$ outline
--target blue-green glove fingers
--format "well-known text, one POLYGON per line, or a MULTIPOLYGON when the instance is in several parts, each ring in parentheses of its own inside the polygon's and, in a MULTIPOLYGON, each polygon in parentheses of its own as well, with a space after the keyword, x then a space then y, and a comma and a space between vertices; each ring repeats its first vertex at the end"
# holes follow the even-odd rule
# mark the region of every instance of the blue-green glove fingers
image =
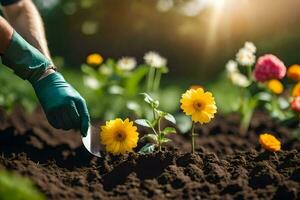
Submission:
POLYGON ((48 121, 53 127, 57 129, 61 129, 62 128, 62 124, 60 120, 57 118, 56 113, 57 112, 53 112, 51 113, 47 113, 46 116, 48 121))
POLYGON ((66 130, 73 129, 80 129, 82 135, 86 136, 89 125, 89 115, 85 101, 75 89, 71 85, 66 82, 61 74, 55 72, 40 80, 33 84, 36 93, 39 99, 47 117, 50 123, 53 127, 62 129, 66 130))
POLYGON ((72 123, 76 129, 79 129, 80 127, 80 116, 78 112, 74 101, 72 100, 70 104, 69 104, 67 108, 67 112, 69 116, 72 123))
POLYGON ((85 137, 87 134, 87 132, 90 125, 90 119, 88 110, 86 104, 85 100, 83 98, 79 98, 76 102, 76 104, 77 110, 80 116, 81 128, 80 126, 81 134, 85 137))
POLYGON ((67 108, 63 108, 61 112, 62 112, 60 118, 61 116, 61 120, 63 124, 62 129, 65 130, 69 130, 73 128, 76 128, 76 124, 72 122, 72 119, 70 114, 69 113, 67 108))

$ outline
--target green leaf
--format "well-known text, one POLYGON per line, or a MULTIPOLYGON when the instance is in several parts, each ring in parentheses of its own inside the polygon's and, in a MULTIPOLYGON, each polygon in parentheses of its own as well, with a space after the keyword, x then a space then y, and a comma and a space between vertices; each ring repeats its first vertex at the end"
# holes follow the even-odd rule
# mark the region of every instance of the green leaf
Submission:
POLYGON ((132 73, 127 79, 125 83, 125 85, 126 91, 129 96, 132 96, 136 95, 139 89, 139 87, 140 83, 148 72, 149 69, 146 67, 139 67, 134 71, 132 73))
POLYGON ((138 119, 134 121, 136 122, 135 123, 142 126, 151 128, 152 126, 151 122, 149 120, 145 119, 138 119))
POLYGON ((156 144, 155 146, 155 144, 147 143, 145 146, 140 149, 139 153, 142 154, 146 154, 154 152, 156 144))
POLYGON ((174 116, 168 113, 166 113, 166 115, 164 117, 165 119, 173 123, 174 124, 176 124, 176 120, 174 116))
POLYGON ((176 133, 176 129, 172 127, 167 127, 161 132, 165 135, 167 135, 172 133, 176 133))
POLYGON ((168 138, 162 138, 161 141, 161 143, 166 143, 172 141, 168 138))
POLYGON ((142 140, 150 140, 152 142, 157 143, 158 142, 158 138, 156 134, 146 134, 148 135, 144 135, 141 139, 142 140))
POLYGON ((257 98, 262 101, 271 101, 272 97, 272 95, 270 93, 266 92, 258 92, 260 93, 256 94, 257 98))
POLYGON ((144 101, 147 103, 151 105, 151 107, 156 108, 159 106, 159 101, 158 100, 154 100, 149 94, 145 93, 141 93, 141 95, 144 95, 144 101))
POLYGON ((3 200, 12 200, 10 199, 19 200, 41 200, 45 199, 44 194, 43 196, 35 186, 32 181, 27 178, 19 176, 19 175, 9 172, 1 170, 0 173, 0 199, 3 200))
POLYGON ((164 66, 158 69, 162 72, 161 73, 165 74, 169 72, 169 71, 168 67, 164 66))

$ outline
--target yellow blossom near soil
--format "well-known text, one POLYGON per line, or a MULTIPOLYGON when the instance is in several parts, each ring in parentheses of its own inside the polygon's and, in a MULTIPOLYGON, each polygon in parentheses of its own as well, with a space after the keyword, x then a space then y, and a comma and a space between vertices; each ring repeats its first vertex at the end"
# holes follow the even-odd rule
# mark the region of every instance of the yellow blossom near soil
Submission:
POLYGON ((300 80, 300 65, 295 64, 295 65, 290 66, 288 69, 287 73, 287 77, 295 81, 299 82, 300 80))
POLYGON ((134 123, 128 120, 130 119, 123 120, 119 118, 116 118, 118 119, 108 121, 107 120, 106 125, 102 126, 101 127, 100 139, 102 144, 106 146, 106 151, 115 155, 123 154, 130 151, 137 146, 138 138, 138 136, 137 127, 132 124, 134 123))
POLYGON ((95 53, 88 55, 86 61, 87 64, 92 65, 100 65, 103 61, 103 59, 101 55, 96 53, 95 53))
POLYGON ((202 88, 203 90, 203 87, 199 85, 193 85, 189 88, 191 89, 195 89, 202 88))
POLYGON ((282 93, 284 89, 283 85, 280 81, 276 79, 271 79, 273 80, 268 81, 267 86, 270 91, 276 94, 280 94, 282 93))
POLYGON ((214 115, 217 111, 215 100, 211 92, 206 92, 201 88, 197 88, 199 89, 190 89, 185 92, 182 96, 181 101, 180 99, 181 104, 181 108, 184 112, 187 115, 191 116, 193 121, 196 122, 200 122, 201 124, 210 122, 213 117, 214 119, 214 115))
POLYGON ((297 83, 292 90, 292 95, 293 97, 297 97, 300 96, 300 83, 297 83))
POLYGON ((281 148, 281 143, 277 138, 270 134, 266 133, 262 134, 260 134, 259 138, 259 142, 265 150, 267 150, 273 152, 279 151, 281 148))

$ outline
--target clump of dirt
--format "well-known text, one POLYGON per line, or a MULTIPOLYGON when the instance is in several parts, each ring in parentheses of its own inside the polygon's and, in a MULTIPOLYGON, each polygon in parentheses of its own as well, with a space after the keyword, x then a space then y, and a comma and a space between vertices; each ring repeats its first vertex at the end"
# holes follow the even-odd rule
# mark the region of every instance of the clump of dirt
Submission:
POLYGON ((42 112, 38 110, 29 117, 23 113, 21 109, 17 108, 9 116, 1 109, 0 114, 0 168, 5 168, 19 173, 32 179, 39 189, 50 199, 202 199, 300 199, 300 164, 299 141, 291 138, 289 134, 291 129, 279 126, 262 113, 256 113, 247 135, 239 135, 238 130, 238 117, 234 115, 224 117, 218 116, 211 125, 203 127, 198 127, 197 153, 193 155, 189 153, 190 147, 188 135, 173 135, 174 145, 169 145, 165 151, 144 155, 133 153, 123 156, 116 156, 106 155, 101 158, 92 157, 82 146, 79 134, 72 131, 68 133, 54 129, 48 124, 42 112), (283 150, 275 154, 261 150, 257 141, 257 134, 264 131, 273 131, 283 143, 283 150))

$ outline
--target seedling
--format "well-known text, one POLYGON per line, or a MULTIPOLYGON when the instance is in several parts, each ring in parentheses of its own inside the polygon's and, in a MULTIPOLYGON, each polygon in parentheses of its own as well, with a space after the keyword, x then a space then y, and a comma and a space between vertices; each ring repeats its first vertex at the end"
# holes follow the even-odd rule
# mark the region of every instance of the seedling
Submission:
POLYGON ((161 123, 163 119, 164 119, 176 125, 176 121, 173 115, 170 114, 165 112, 158 109, 159 105, 159 101, 158 100, 154 100, 150 95, 146 93, 141 93, 144 97, 144 101, 151 107, 153 115, 152 120, 148 119, 140 119, 134 120, 137 124, 148 128, 151 129, 152 133, 149 133, 142 137, 141 140, 147 140, 150 142, 144 146, 140 151, 140 153, 150 153, 154 151, 157 146, 158 151, 162 151, 162 146, 166 143, 171 141, 170 139, 165 136, 169 136, 168 135, 176 132, 175 128, 171 127, 167 127, 163 129, 162 130, 161 123))

